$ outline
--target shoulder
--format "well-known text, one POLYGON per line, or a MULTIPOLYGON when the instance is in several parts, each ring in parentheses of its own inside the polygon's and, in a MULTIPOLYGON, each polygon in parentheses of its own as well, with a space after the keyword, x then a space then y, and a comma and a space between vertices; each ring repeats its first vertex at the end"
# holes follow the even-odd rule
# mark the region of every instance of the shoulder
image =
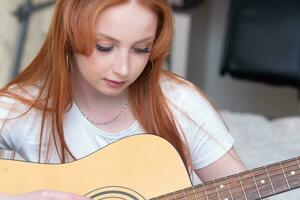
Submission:
POLYGON ((196 86, 192 83, 180 77, 176 77, 174 78, 166 76, 161 77, 161 86, 163 93, 165 96, 167 100, 172 106, 173 108, 178 110, 178 109, 187 113, 190 115, 194 115, 195 110, 199 116, 199 111, 204 112, 206 111, 211 112, 215 112, 215 110, 212 104, 208 99, 204 93, 196 86))
POLYGON ((161 82, 161 86, 166 99, 169 105, 169 107, 175 118, 178 124, 182 127, 189 127, 193 126, 196 130, 198 126, 199 127, 204 128, 213 126, 215 127, 219 126, 221 128, 225 130, 226 128, 222 118, 211 102, 201 90, 196 86, 190 82, 181 78, 175 79, 166 77, 168 78, 162 78, 161 82))
POLYGON ((170 108, 176 123, 179 127, 180 131, 183 135, 184 140, 188 144, 191 155, 193 166, 196 169, 204 167, 218 159, 228 151, 232 146, 234 141, 229 132, 222 118, 203 92, 191 83, 183 79, 172 79, 172 78, 161 78, 161 86, 170 108))

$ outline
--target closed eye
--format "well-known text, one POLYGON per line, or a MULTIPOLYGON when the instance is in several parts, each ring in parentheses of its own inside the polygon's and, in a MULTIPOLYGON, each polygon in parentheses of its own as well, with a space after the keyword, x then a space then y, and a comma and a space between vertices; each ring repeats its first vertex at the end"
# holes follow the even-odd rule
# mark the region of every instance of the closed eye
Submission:
POLYGON ((96 49, 101 52, 111 52, 109 51, 113 50, 113 48, 114 46, 105 47, 98 44, 96 44, 96 49))
POLYGON ((148 47, 146 48, 134 48, 134 51, 137 53, 149 53, 150 52, 150 48, 148 47))

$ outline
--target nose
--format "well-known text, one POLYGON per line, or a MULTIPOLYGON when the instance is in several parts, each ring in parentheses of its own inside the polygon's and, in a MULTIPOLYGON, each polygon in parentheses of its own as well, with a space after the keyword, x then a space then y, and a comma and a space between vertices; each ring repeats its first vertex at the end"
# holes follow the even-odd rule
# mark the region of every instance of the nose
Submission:
POLYGON ((112 71, 119 76, 124 77, 126 77, 129 73, 130 60, 129 57, 129 51, 124 49, 124 50, 119 49, 119 50, 116 54, 113 66, 112 67, 112 71))

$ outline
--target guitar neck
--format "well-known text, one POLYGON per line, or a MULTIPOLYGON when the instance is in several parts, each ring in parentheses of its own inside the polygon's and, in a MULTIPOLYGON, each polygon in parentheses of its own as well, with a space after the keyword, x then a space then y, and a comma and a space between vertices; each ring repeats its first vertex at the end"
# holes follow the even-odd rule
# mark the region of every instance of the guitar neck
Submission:
POLYGON ((300 187, 300 157, 294 158, 268 165, 251 170, 245 171, 244 172, 232 175, 202 184, 192 187, 187 188, 155 198, 153 199, 186 199, 190 200, 194 199, 201 200, 231 200, 236 199, 255 200, 264 198, 295 189, 300 187))

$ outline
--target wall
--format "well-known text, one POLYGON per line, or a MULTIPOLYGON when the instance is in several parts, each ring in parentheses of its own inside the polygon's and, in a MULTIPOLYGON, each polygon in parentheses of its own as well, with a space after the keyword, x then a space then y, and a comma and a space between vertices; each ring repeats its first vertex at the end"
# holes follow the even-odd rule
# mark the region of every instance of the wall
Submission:
POLYGON ((252 112, 266 115, 267 116, 274 117, 299 114, 299 108, 298 93, 295 89, 287 87, 276 87, 260 83, 234 79, 228 76, 220 77, 219 72, 223 48, 229 3, 229 0, 206 0, 197 11, 193 13, 192 22, 192 33, 190 43, 188 70, 187 78, 202 88, 221 109, 243 112, 252 112))
MULTIPOLYGON (((18 7, 24 1, 20 0, 16 0, 6 1, 2 0, 4 1, 0 1, 0 17, 1 21, 0 38, 0 86, 2 86, 10 79, 10 75, 12 71, 12 61, 15 55, 14 50, 18 47, 16 47, 19 31, 20 33, 20 25, 16 17, 12 14, 18 7)), ((41 46, 50 25, 50 22, 53 11, 53 6, 40 11, 36 12, 31 16, 28 35, 24 50, 23 57, 21 62, 21 66, 26 67, 37 53, 41 46)))
POLYGON ((7 80, 7 74, 10 73, 9 70, 9 66, 11 66, 12 57, 13 53, 14 45, 15 35, 17 32, 17 21, 16 19, 12 17, 12 13, 15 9, 17 4, 21 2, 21 0, 15 0, 13 1, 0 1, 0 17, 1 21, 0 36, 0 71, 1 69, 0 78, 0 85, 2 86, 7 80))

